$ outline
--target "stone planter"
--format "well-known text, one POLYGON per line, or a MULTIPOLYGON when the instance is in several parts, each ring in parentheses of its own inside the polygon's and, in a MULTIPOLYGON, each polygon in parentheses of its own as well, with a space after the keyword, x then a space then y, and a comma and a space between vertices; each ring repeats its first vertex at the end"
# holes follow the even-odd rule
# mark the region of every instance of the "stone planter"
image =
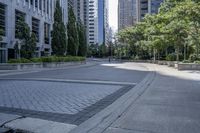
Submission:
POLYGON ((178 62, 172 61, 167 61, 167 66, 170 67, 175 67, 175 64, 178 62))
POLYGON ((200 70, 200 64, 188 63, 176 63, 175 66, 176 69, 181 70, 200 70))
POLYGON ((168 65, 168 62, 166 61, 158 61, 158 63, 157 61, 158 65, 168 65))
POLYGON ((80 65, 86 63, 85 61, 81 61, 79 62, 61 62, 45 63, 25 63, 15 64, 11 64, 3 63, 5 64, 0 64, 0 70, 27 70, 34 69, 49 68, 57 68, 71 66, 76 65, 80 65))
POLYGON ((42 64, 43 68, 56 68, 69 66, 76 65, 84 64, 86 62, 84 61, 80 62, 58 62, 48 63, 44 63, 42 64))

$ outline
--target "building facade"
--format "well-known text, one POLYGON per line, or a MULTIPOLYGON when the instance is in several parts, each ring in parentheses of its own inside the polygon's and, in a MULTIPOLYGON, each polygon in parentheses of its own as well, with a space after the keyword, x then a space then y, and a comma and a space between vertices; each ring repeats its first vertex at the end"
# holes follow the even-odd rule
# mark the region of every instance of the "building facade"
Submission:
POLYGON ((73 6, 71 7, 74 9, 74 13, 76 17, 76 19, 77 21, 82 23, 85 27, 86 32, 87 36, 87 43, 89 40, 88 34, 89 30, 88 25, 89 27, 89 21, 88 17, 89 13, 89 0, 73 0, 73 3, 72 0, 71 0, 70 4, 71 2, 73 6))
POLYGON ((109 24, 109 5, 108 0, 104 0, 104 42, 107 46, 109 42, 109 38, 110 40, 109 36, 110 27, 109 24))
POLYGON ((89 27, 88 25, 89 31, 88 36, 89 40, 89 44, 91 45, 95 45, 98 44, 99 40, 98 38, 99 36, 98 25, 99 21, 98 14, 98 0, 89 0, 89 27))
POLYGON ((161 4, 164 0, 119 0, 118 11, 118 29, 120 30, 134 25, 138 22, 142 21, 146 14, 153 14, 158 13, 158 10, 161 4))
POLYGON ((141 21, 145 16, 148 12, 150 14, 154 14, 158 13, 159 7, 160 9, 161 3, 165 0, 137 0, 137 14, 138 18, 137 16, 137 21, 141 21))
POLYGON ((109 23, 108 25, 108 0, 89 0, 89 36, 89 44, 92 45, 97 45, 106 44, 108 41, 109 23))
POLYGON ((154 14, 158 13, 159 9, 159 8, 164 0, 149 0, 149 7, 148 5, 149 9, 149 13, 154 14))
POLYGON ((136 24, 137 20, 137 1, 135 0, 119 0, 118 11, 118 26, 119 30, 124 29, 124 28, 132 26, 136 24))
MULTIPOLYGON (((1 36, 3 37, 3 39, 0 44, 0 63, 5 63, 8 59, 15 58, 15 52, 14 48, 17 42, 19 41, 16 36, 16 25, 19 18, 23 17, 25 21, 29 26, 32 32, 35 33, 37 40, 37 46, 35 54, 37 58, 38 57, 48 55, 52 54, 51 53, 51 34, 52 26, 54 18, 53 16, 56 3, 56 0, 0 0, 0 28, 3 32, 1 36)), ((63 14, 63 20, 65 24, 67 23, 68 9, 66 5, 67 5, 67 0, 59 0, 62 8, 63 14)))

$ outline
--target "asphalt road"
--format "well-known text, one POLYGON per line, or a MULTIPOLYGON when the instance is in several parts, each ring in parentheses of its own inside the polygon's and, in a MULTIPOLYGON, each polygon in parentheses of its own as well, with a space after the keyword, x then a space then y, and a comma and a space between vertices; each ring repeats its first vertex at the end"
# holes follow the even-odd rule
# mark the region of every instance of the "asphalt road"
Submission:
POLYGON ((61 79, 66 79, 83 80, 106 81, 125 82, 137 83, 141 81, 146 75, 148 71, 146 67, 142 65, 133 63, 114 63, 114 64, 106 62, 99 62, 95 65, 89 66, 84 67, 61 69, 54 70, 40 71, 32 73, 21 74, 6 76, 1 76, 0 74, 0 78, 42 78, 61 79))

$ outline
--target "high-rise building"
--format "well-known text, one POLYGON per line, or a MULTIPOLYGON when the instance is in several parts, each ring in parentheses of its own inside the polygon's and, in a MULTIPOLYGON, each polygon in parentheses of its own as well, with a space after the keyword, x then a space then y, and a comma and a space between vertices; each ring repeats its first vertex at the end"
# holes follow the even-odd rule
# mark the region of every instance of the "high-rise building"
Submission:
POLYGON ((108 39, 109 26, 108 23, 108 0, 89 0, 89 44, 98 44, 98 45, 102 44, 106 44, 108 39))
POLYGON ((149 14, 149 6, 148 8, 149 4, 149 0, 137 0, 137 21, 141 21, 145 16, 148 12, 149 14))
POLYGON ((88 37, 89 35, 88 39, 89 37, 89 43, 90 45, 94 44, 98 44, 98 40, 99 42, 98 37, 99 37, 98 34, 99 34, 98 29, 99 31, 98 26, 99 19, 98 16, 98 0, 89 0, 89 32, 88 37))
POLYGON ((108 0, 104 0, 104 44, 108 45, 110 37, 109 39, 109 35, 110 27, 109 24, 109 15, 108 17, 109 13, 109 5, 108 0))
POLYGON ((161 3, 165 0, 149 0, 149 13, 154 14, 158 13, 159 9, 159 8, 161 5, 161 3))
MULTIPOLYGON (((14 47, 16 43, 18 40, 15 33, 16 31, 16 25, 19 18, 23 17, 25 21, 29 26, 32 32, 36 34, 37 40, 37 46, 36 50, 35 55, 39 57, 39 56, 50 55, 51 53, 51 34, 52 26, 54 18, 53 16, 56 3, 56 0, 1 0, 0 3, 0 29, 4 32, 0 35, 4 38, 3 39, 0 43, 0 63, 5 62, 9 59, 11 58, 15 58, 15 51, 14 47)), ((59 0, 62 8, 63 14, 63 20, 66 25, 68 19, 68 17, 67 19, 68 11, 67 4, 68 0, 59 0)))
MULTIPOLYGON (((86 33, 88 36, 88 31, 89 21, 88 17, 89 13, 89 0, 71 0, 71 1, 69 0, 69 7, 72 7, 74 11, 74 13, 76 17, 77 22, 81 22, 85 27, 86 33)), ((87 40, 89 39, 87 35, 87 40)))
POLYGON ((98 43, 101 44, 107 44, 108 40, 109 27, 108 20, 108 0, 98 0, 98 37, 99 35, 98 39, 98 43))
POLYGON ((118 11, 118 26, 119 30, 122 29, 127 28, 125 27, 134 26, 132 25, 136 24, 137 20, 137 5, 136 0, 119 0, 118 11))
POLYGON ((119 30, 123 29, 127 27, 135 25, 136 23, 140 21, 144 18, 146 14, 153 14, 157 13, 161 3, 164 1, 162 0, 119 0, 118 15, 118 26, 119 30))
POLYGON ((140 21, 144 18, 147 13, 151 14, 155 14, 158 13, 159 8, 161 4, 164 0, 137 0, 137 13, 138 17, 137 20, 140 21))

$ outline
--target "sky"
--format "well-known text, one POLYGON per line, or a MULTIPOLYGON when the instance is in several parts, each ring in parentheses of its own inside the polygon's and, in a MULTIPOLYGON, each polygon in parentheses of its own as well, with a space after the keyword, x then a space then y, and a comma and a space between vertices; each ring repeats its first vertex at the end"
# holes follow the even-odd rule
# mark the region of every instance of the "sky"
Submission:
POLYGON ((108 0, 109 2, 109 24, 112 29, 116 32, 118 28, 118 0, 108 0))

